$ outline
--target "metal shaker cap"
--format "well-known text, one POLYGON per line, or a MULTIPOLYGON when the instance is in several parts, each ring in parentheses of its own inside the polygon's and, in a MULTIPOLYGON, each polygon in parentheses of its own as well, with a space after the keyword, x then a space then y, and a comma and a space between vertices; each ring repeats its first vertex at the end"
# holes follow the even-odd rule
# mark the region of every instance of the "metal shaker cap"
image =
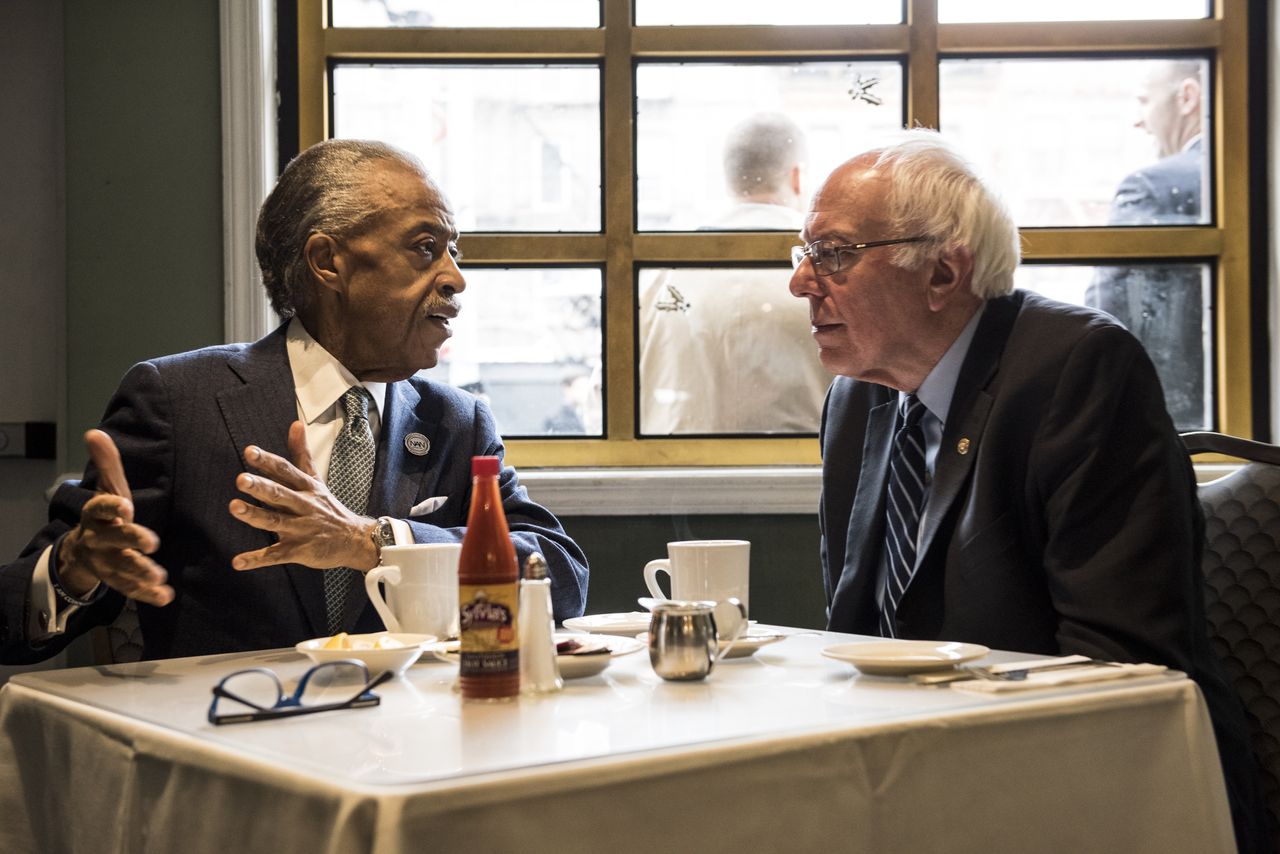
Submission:
POLYGON ((548 566, 546 560, 540 553, 534 552, 529 555, 525 562, 524 569, 524 578, 528 580, 539 580, 546 579, 548 574, 548 566))

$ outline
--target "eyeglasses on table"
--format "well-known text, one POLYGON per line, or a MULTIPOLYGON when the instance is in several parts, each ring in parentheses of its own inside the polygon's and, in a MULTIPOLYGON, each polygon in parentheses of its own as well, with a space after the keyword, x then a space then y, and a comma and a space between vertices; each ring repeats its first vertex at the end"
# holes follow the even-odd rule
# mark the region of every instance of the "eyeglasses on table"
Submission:
POLYGON ((220 725, 282 718, 335 710, 370 707, 380 705, 380 697, 372 693, 372 689, 392 678, 392 671, 384 671, 371 678, 365 663, 352 658, 318 663, 304 673, 292 694, 286 695, 279 677, 271 670, 264 668, 251 668, 228 674, 212 688, 213 697, 206 717, 211 724, 220 725), (334 694, 344 696, 351 686, 359 686, 348 697, 337 701, 331 699, 334 694))

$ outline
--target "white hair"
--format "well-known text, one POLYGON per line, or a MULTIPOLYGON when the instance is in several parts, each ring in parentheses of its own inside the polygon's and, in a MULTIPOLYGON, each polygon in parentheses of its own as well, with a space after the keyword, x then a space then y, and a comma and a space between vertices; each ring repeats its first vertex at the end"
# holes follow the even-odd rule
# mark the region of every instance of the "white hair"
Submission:
POLYGON ((897 246, 891 261, 902 268, 918 268, 940 247, 964 246, 973 252, 972 293, 983 299, 1005 295, 1013 291, 1013 273, 1020 260, 1020 236, 1004 202, 980 177, 972 165, 936 131, 921 128, 904 131, 890 144, 867 153, 875 158, 874 168, 884 170, 890 187, 886 201, 892 233, 904 236, 926 236, 928 241, 897 246))

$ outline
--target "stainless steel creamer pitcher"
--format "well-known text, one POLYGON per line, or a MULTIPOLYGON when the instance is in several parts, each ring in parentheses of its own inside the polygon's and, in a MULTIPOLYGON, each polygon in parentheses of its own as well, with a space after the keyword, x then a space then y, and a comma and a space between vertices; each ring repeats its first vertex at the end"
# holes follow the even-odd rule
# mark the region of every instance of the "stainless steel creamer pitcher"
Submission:
POLYGON ((649 634, 649 654, 651 663, 656 673, 665 679, 679 681, 701 680, 709 674, 714 666, 748 628, 747 610, 737 598, 727 598, 721 604, 736 607, 742 615, 738 628, 732 637, 718 643, 714 611, 718 603, 709 601, 664 600, 656 602, 652 608, 652 619, 649 634))

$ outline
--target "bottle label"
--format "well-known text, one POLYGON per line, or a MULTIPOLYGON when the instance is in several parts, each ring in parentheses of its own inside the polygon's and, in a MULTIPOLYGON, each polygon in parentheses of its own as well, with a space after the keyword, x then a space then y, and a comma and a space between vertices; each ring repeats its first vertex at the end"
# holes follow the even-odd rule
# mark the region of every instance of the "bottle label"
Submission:
POLYGON ((519 669, 517 622, 518 587, 515 582, 507 584, 459 585, 460 614, 460 673, 465 676, 516 673, 519 669))

